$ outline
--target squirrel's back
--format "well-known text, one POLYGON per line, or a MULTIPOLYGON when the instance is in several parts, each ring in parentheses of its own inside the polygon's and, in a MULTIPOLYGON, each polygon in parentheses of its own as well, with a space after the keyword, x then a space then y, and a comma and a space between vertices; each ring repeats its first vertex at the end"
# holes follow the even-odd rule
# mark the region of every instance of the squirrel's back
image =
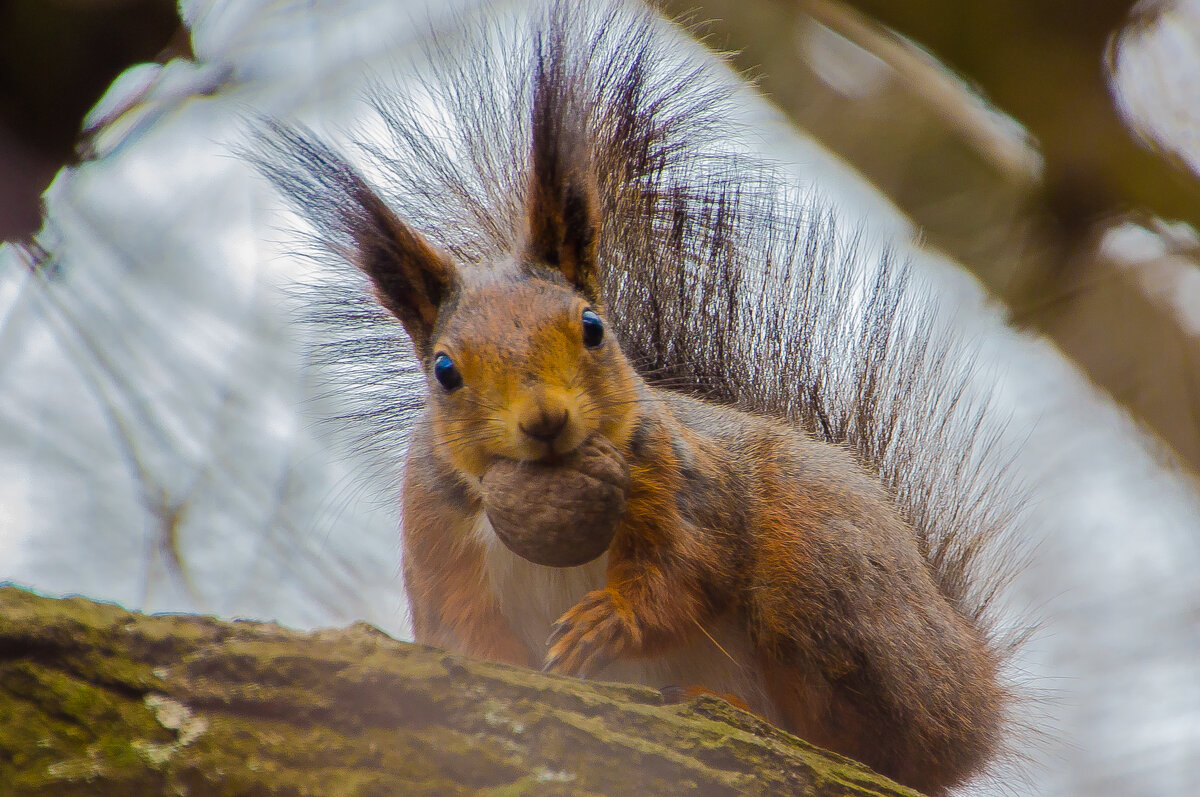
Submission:
POLYGON ((774 421, 663 393, 670 415, 694 433, 691 446, 678 446, 681 472, 698 474, 679 494, 680 510, 693 515, 698 527, 734 536, 717 550, 740 570, 727 576, 743 582, 729 592, 747 597, 738 610, 750 634, 768 694, 790 729, 808 740, 862 760, 902 781, 936 792, 957 781, 959 773, 976 771, 1000 746, 1004 714, 1011 697, 998 678, 1003 657, 947 597, 919 548, 913 528, 897 513, 893 497, 861 467, 850 450, 818 441, 774 421), (712 459, 726 475, 715 490, 700 474, 713 472, 712 459), (688 461, 698 453, 710 456, 704 465, 688 461))

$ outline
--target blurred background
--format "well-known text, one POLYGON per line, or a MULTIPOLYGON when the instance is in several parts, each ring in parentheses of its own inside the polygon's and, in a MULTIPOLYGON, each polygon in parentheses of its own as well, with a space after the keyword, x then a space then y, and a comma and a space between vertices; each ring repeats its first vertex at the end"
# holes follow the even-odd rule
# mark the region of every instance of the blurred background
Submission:
MULTIPOLYGON (((1169 795, 1191 792, 1200 777, 1200 237, 1200 0, 1059 0, 663 0, 659 6, 753 79, 772 104, 751 129, 801 186, 833 204, 848 234, 860 227, 936 277, 939 302, 970 317, 958 327, 981 350, 979 384, 995 398, 993 416, 1033 492, 1028 530, 1036 555, 1010 592, 1015 615, 1045 621, 1018 663, 1047 700, 1034 732, 1016 742, 1033 762, 1023 780, 984 786, 986 794, 1169 795), (1013 335, 1002 319, 1032 334, 1013 335)), ((346 456, 339 431, 315 424, 399 389, 367 366, 338 390, 313 378, 296 341, 304 335, 275 294, 297 279, 296 221, 237 156, 247 111, 301 119, 336 140, 361 120, 364 78, 413 79, 405 57, 426 51, 431 30, 455 47, 473 13, 521 14, 518 0, 0 0, 0 238, 31 245, 0 247, 0 576, 55 593, 77 592, 139 608, 273 618, 299 628, 367 620, 400 637, 407 633, 399 582, 394 495, 404 430, 372 443, 371 457, 346 456)), ((864 243, 859 262, 878 255, 864 243)))
POLYGON ((39 196, 62 165, 75 162, 84 117, 119 73, 132 64, 166 58, 187 46, 188 37, 172 0, 3 0, 0 4, 0 226, 0 239, 12 240, 33 234, 40 226, 39 196))
MULTIPOLYGON (((733 61, 798 125, 862 174, 922 228, 926 243, 968 267, 1008 306, 1013 322, 1047 334, 1101 386, 1132 411, 1192 468, 1200 467, 1200 271, 1197 267, 1200 219, 1200 3, 1195 0, 1082 0, 1048 3, 1037 0, 855 0, 662 0, 661 9, 686 21, 709 46, 733 52, 733 61)), ((133 63, 189 56, 189 39, 172 0, 3 0, 0 9, 0 239, 18 240, 40 227, 39 196, 60 166, 79 159, 82 118, 121 71, 133 63)))
POLYGON ((922 227, 927 245, 943 251, 972 270, 1009 307, 1013 323, 1046 333, 1093 378, 1172 446, 1194 470, 1200 463, 1200 276, 1196 262, 1200 216, 1200 111, 1200 3, 1159 1, 921 0, 666 2, 679 15, 695 6, 695 18, 720 20, 699 28, 713 44, 735 50, 734 59, 796 123, 857 169, 922 227))

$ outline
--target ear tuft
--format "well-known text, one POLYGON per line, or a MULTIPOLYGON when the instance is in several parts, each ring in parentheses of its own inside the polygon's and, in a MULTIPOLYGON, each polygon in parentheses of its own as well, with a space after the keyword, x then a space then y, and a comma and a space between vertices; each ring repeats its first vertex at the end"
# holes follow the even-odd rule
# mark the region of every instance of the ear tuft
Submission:
POLYGON ((451 260, 400 220, 346 159, 331 149, 306 128, 264 119, 254 148, 244 154, 318 230, 321 240, 332 250, 343 254, 371 279, 378 302, 403 324, 419 357, 426 360, 430 355, 431 339, 440 308, 457 288, 458 274, 451 260))
POLYGON ((372 281, 377 298, 383 306, 403 323, 420 358, 427 359, 432 355, 432 335, 441 307, 458 285, 457 271, 447 256, 432 246, 418 233, 402 222, 367 185, 363 182, 355 197, 362 211, 353 233, 356 245, 355 263, 372 281))
POLYGON ((582 294, 594 303, 598 301, 599 287, 596 258, 600 223, 598 190, 586 134, 586 114, 573 94, 561 29, 549 33, 548 40, 538 39, 536 46, 530 172, 526 210, 528 232, 524 247, 524 256, 529 265, 546 267, 559 271, 582 294))

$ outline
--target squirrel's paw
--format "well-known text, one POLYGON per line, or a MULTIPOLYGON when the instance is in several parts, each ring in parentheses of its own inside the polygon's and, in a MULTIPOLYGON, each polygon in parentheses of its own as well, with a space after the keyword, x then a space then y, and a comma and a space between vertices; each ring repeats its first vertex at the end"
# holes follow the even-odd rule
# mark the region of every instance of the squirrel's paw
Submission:
POLYGON ((599 671, 626 652, 639 647, 641 635, 638 625, 627 602, 612 589, 591 591, 576 605, 564 614, 553 627, 548 641, 549 649, 543 670, 583 677, 599 671))

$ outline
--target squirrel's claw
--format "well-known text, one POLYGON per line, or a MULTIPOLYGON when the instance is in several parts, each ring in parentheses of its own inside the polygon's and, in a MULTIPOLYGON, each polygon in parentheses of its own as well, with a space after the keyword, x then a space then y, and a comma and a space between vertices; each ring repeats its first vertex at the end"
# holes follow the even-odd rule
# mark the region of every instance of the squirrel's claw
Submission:
POLYGON ((554 625, 547 643, 550 647, 543 670, 583 677, 601 670, 636 644, 639 635, 627 614, 619 611, 617 598, 609 589, 590 592, 554 625))
POLYGON ((547 640, 546 644, 548 648, 552 648, 572 627, 570 623, 566 622, 565 616, 551 626, 551 632, 547 640))

